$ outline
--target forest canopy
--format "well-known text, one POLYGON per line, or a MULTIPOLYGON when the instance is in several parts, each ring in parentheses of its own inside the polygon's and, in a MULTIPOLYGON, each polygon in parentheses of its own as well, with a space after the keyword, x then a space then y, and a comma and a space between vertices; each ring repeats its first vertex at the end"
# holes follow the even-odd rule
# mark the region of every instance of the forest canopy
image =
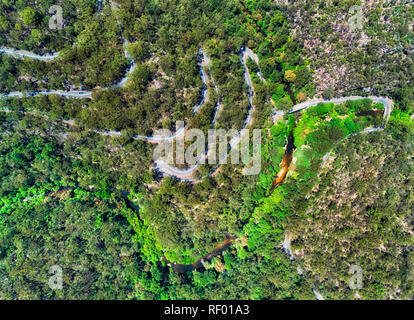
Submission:
POLYGON ((413 299, 413 209, 414 125, 412 39, 413 8, 398 2, 371 2, 364 6, 365 23, 362 30, 354 32, 346 25, 350 7, 359 1, 294 1, 252 0, 127 0, 107 1, 83 0, 53 1, 62 8, 63 26, 58 30, 49 28, 51 0, 7 0, 0 2, 0 47, 29 51, 36 55, 58 55, 55 59, 20 58, 0 51, 0 299, 275 299, 413 299), (260 156, 261 170, 257 175, 243 175, 243 164, 199 165, 188 180, 165 174, 155 168, 153 155, 157 144, 147 142, 157 129, 176 130, 176 121, 183 121, 188 129, 258 129, 261 134, 260 156), (54 290, 49 284, 51 267, 61 269, 63 290, 54 290), (353 290, 349 283, 355 265, 363 270, 363 286, 353 290), (311 99, 326 99, 297 112, 290 112, 293 106, 311 99), (90 97, 63 97, 55 92, 88 92, 90 97), (361 96, 341 103, 332 103, 331 97, 361 96), (390 98, 391 106, 373 100, 373 95, 390 98))

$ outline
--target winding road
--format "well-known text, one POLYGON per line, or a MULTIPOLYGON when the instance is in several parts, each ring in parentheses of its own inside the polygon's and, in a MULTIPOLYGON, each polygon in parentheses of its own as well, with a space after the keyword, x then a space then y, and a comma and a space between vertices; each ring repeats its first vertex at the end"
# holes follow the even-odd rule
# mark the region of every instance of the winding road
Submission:
MULTIPOLYGON (((199 182, 204 178, 196 180, 190 177, 193 173, 208 156, 212 149, 210 144, 208 150, 199 160, 197 164, 185 169, 180 169, 173 167, 161 160, 154 161, 153 168, 163 175, 172 176, 184 182, 194 183, 199 182)), ((7 94, 0 95, 1 98, 21 98, 30 96, 49 95, 54 94, 71 98, 91 98, 92 91, 70 91, 52 90, 50 91, 22 92, 11 92, 7 94)), ((245 80, 248 87, 248 98, 250 107, 243 128, 244 129, 252 123, 254 110, 253 99, 254 94, 252 81, 246 63, 248 57, 251 57, 252 53, 250 49, 243 48, 239 58, 245 71, 245 80)), ((197 105, 192 108, 195 115, 205 103, 209 92, 209 85, 208 87, 209 78, 207 68, 210 60, 201 48, 199 51, 200 57, 199 61, 201 77, 203 84, 202 96, 201 100, 197 105)), ((185 133, 186 127, 184 126, 172 134, 167 136, 159 135, 150 136, 134 135, 133 139, 146 141, 152 143, 159 143, 173 141, 181 136, 185 133)), ((29 57, 35 59, 43 59, 47 56, 51 60, 55 59, 58 55, 53 58, 49 55, 45 56, 41 56, 24 51, 17 51, 12 49, 6 49, 3 53, 13 55, 17 52, 19 52, 19 57, 29 57)), ((107 88, 114 88, 123 86, 126 82, 129 74, 136 68, 134 62, 128 70, 126 75, 116 84, 107 88)), ((93 130, 95 133, 107 136, 120 137, 122 136, 121 132, 109 130, 93 130)), ((222 108, 222 102, 219 96, 212 122, 214 128, 217 122, 217 118, 222 108)), ((238 145, 242 136, 240 131, 237 136, 232 139, 230 144, 231 148, 227 154, 229 154, 231 149, 238 145)), ((64 120, 64 123, 71 125, 76 125, 74 120, 64 120)), ((212 78, 211 81, 217 94, 219 93, 217 86, 212 78)), ((130 59, 129 53, 125 50, 126 57, 130 59)), ((212 175, 219 170, 218 168, 209 174, 212 175)))
MULTIPOLYGON (((240 55, 240 60, 244 70, 244 78, 247 85, 247 96, 249 103, 249 108, 247 117, 242 128, 238 133, 230 142, 230 148, 225 156, 227 158, 233 148, 238 146, 242 137, 242 131, 252 124, 255 107, 253 103, 254 89, 249 70, 246 63, 248 58, 252 59, 259 67, 259 58, 250 48, 242 47, 240 55)), ((220 166, 201 179, 193 179, 192 176, 201 164, 205 162, 213 148, 213 145, 209 144, 206 152, 199 159, 196 164, 184 169, 177 168, 172 166, 160 159, 153 162, 153 169, 165 176, 171 176, 183 182, 194 183, 200 182, 206 177, 216 174, 220 168, 220 166)), ((216 127, 217 122, 217 118, 222 108, 222 102, 217 85, 215 85, 214 80, 208 71, 208 67, 210 60, 201 48, 199 51, 199 61, 201 77, 203 84, 201 99, 192 109, 194 115, 198 113, 208 99, 210 81, 219 97, 212 122, 212 127, 216 127)), ((90 99, 92 96, 92 91, 77 90, 68 91, 60 90, 47 90, 43 91, 23 92, 17 91, 4 94, 0 94, 0 98, 21 98, 30 96, 53 95, 57 95, 69 98, 82 99, 90 99)), ((58 58, 59 53, 40 55, 28 51, 2 47, 0 47, 0 53, 20 58, 27 58, 45 61, 52 61, 58 58)), ((183 136, 186 130, 185 124, 174 133, 167 135, 155 135, 153 136, 133 135, 133 139, 154 143, 171 142, 183 136)), ((295 105, 288 113, 294 113, 321 103, 342 103, 348 100, 356 100, 364 98, 360 96, 354 96, 328 100, 311 100, 295 105)), ((104 87, 104 89, 120 88, 126 85, 129 76, 135 69, 136 65, 127 50, 128 41, 123 38, 124 52, 125 56, 130 63, 123 78, 114 84, 104 87)), ((382 103, 385 107, 384 116, 388 121, 392 108, 392 102, 389 98, 369 96, 372 101, 382 103)), ((91 130, 100 135, 115 137, 122 137, 121 132, 109 130, 91 130)), ((73 120, 61 120, 68 125, 76 125, 73 120)), ((261 81, 265 81, 259 69, 257 75, 261 81)), ((366 132, 370 132, 382 129, 380 128, 368 128, 366 132)), ((110 0, 111 7, 117 10, 117 4, 110 0)), ((102 1, 98 0, 98 8, 101 13, 102 7, 102 1)), ((274 114, 283 115, 283 111, 275 109, 274 114)), ((274 105, 272 98, 271 103, 274 105)), ((122 26, 118 19, 118 23, 122 26)))
MULTIPOLYGON (((92 98, 92 91, 78 90, 72 90, 68 91, 62 90, 44 90, 42 91, 31 91, 23 92, 17 91, 4 94, 0 94, 0 98, 19 98, 46 95, 57 95, 69 98, 79 99, 92 98)), ((49 62, 56 60, 59 56, 60 52, 53 53, 42 55, 27 51, 4 47, 0 47, 0 54, 4 54, 22 59, 26 58, 49 62)), ((118 88, 125 86, 127 82, 129 75, 133 73, 136 67, 135 62, 129 54, 127 49, 128 43, 127 39, 123 39, 124 54, 128 62, 128 66, 125 75, 119 81, 114 84, 103 87, 104 90, 118 88)), ((102 0, 97 0, 98 12, 102 13, 102 9, 103 5, 102 0)), ((112 1, 110 1, 111 7, 116 9, 117 5, 112 1)), ((122 26, 118 19, 118 24, 122 26)), ((72 45, 75 46, 76 42, 72 45)))
MULTIPOLYGON (((171 176, 183 182, 192 183, 198 183, 208 176, 214 175, 221 167, 215 169, 207 175, 199 179, 192 178, 192 175, 206 159, 212 150, 212 145, 208 145, 208 150, 193 166, 183 169, 176 168, 166 163, 162 160, 155 161, 152 168, 165 176, 171 176)), ((333 103, 338 104, 350 100, 357 100, 365 98, 369 98, 374 102, 378 102, 384 104, 384 118, 389 119, 392 109, 393 104, 392 100, 388 98, 371 96, 367 97, 357 96, 351 96, 328 100, 314 99, 295 105, 288 113, 294 113, 316 105, 319 103, 333 103)), ((255 109, 253 102, 254 90, 249 69, 246 64, 248 57, 257 63, 258 57, 248 48, 242 48, 240 55, 240 60, 243 66, 244 71, 244 77, 248 88, 247 95, 250 106, 242 130, 247 128, 253 122, 253 113, 255 109)), ((50 91, 26 92, 12 92, 8 94, 0 96, 4 98, 22 98, 27 96, 50 95, 55 94, 71 98, 91 98, 92 91, 68 91, 52 90, 50 91)), ((201 100, 193 108, 193 113, 196 114, 206 102, 209 91, 209 78, 208 65, 210 60, 201 48, 199 52, 200 57, 199 61, 201 77, 203 83, 202 96, 201 100)), ((173 141, 183 136, 187 127, 184 125, 174 133, 169 135, 158 135, 150 136, 134 135, 132 139, 141 140, 152 143, 159 143, 173 141)), ((17 51, 9 48, 8 51, 2 51, 6 54, 19 52, 20 55, 37 59, 40 57, 53 59, 50 55, 44 56, 40 56, 24 51, 17 51)), ((124 86, 130 73, 135 69, 135 63, 132 63, 128 69, 126 75, 114 85, 106 88, 114 88, 124 86)), ((109 130, 91 130, 95 133, 106 136, 118 137, 122 136, 121 132, 109 130)), ((226 157, 230 154, 231 150, 238 145, 242 137, 242 131, 239 131, 238 135, 231 140, 230 145, 231 149, 227 152, 226 157)), ((222 102, 219 95, 212 124, 215 128, 218 115, 222 107, 222 102)), ((380 130, 383 128, 367 128, 363 132, 371 132, 380 130)), ((63 120, 63 122, 69 125, 76 125, 73 120, 63 120)), ((211 81, 217 94, 219 93, 218 87, 214 84, 214 80, 211 76, 211 81)), ((275 114, 284 114, 279 110, 275 110, 275 114)), ((129 53, 125 50, 126 57, 130 59, 129 53)), ((264 81, 263 77, 259 76, 262 81, 264 81)))
POLYGON ((288 113, 295 113, 302 110, 310 107, 315 106, 320 103, 329 103, 340 104, 345 102, 349 100, 353 100, 353 101, 367 98, 372 100, 374 102, 380 103, 384 105, 385 109, 384 118, 389 119, 392 110, 393 104, 392 100, 386 97, 382 97, 370 96, 366 97, 358 96, 351 96, 347 97, 336 98, 329 100, 315 99, 309 100, 299 104, 296 104, 288 113))
MULTIPOLYGON (((212 128, 216 127, 218 116, 223 107, 222 99, 219 94, 219 90, 212 77, 208 69, 210 61, 204 50, 199 49, 199 62, 201 78, 203 85, 200 101, 192 108, 193 114, 197 114, 206 103, 209 95, 210 87, 213 87, 218 96, 218 99, 212 121, 212 128)), ((230 148, 225 157, 229 155, 232 149, 238 146, 242 137, 242 130, 250 126, 253 121, 253 115, 255 108, 253 101, 254 94, 254 88, 250 73, 246 63, 248 58, 252 59, 259 67, 259 58, 252 50, 246 47, 241 49, 240 60, 244 70, 244 79, 247 86, 247 96, 249 103, 249 110, 242 129, 237 133, 239 134, 230 141, 230 148)), ((220 168, 220 166, 201 179, 196 179, 192 178, 193 174, 203 162, 207 159, 210 152, 215 152, 215 148, 209 144, 206 152, 198 161, 195 165, 182 169, 174 167, 161 160, 156 160, 153 164, 153 169, 165 176, 171 176, 183 182, 192 183, 197 183, 206 177, 214 175, 220 168)), ((310 107, 316 106, 319 103, 330 103, 339 104, 351 100, 356 100, 368 98, 375 102, 380 103, 384 105, 384 118, 388 121, 392 112, 393 104, 392 100, 386 97, 382 97, 370 96, 366 97, 358 96, 352 96, 325 100, 317 99, 309 100, 294 106, 288 113, 295 113, 310 107)), ((69 98, 80 99, 90 99, 92 96, 92 91, 77 90, 68 91, 60 90, 41 91, 23 92, 17 91, 4 94, 0 94, 0 98, 21 98, 33 96, 52 95, 57 95, 69 98)), ((4 47, 0 47, 0 54, 4 54, 18 58, 26 58, 39 60, 48 62, 58 59, 59 53, 40 55, 24 50, 18 50, 4 47)), ((147 136, 139 135, 133 135, 133 139, 146 141, 150 143, 159 143, 176 140, 184 135, 186 128, 185 124, 174 133, 168 136, 162 135, 147 136)), ((123 38, 124 52, 129 64, 124 77, 114 84, 104 87, 104 89, 111 89, 123 87, 126 85, 129 75, 134 72, 136 65, 127 50, 128 41, 123 38)), ((108 130, 90 130, 96 133, 105 136, 118 137, 122 136, 121 132, 108 130)), ((295 260, 290 248, 290 237, 286 235, 282 246, 286 253, 288 253, 291 260, 295 260)), ((383 126, 377 128, 367 128, 361 132, 368 132, 366 133, 383 130, 383 126)), ((62 120, 63 123, 72 126, 76 125, 75 120, 62 120)), ((323 300, 322 296, 316 289, 312 289, 318 300, 323 300)), ((265 81, 259 69, 257 73, 258 77, 261 81, 265 81)), ((275 115, 284 115, 283 111, 275 109, 275 115)), ((43 116, 47 116, 37 112, 25 112, 43 116)), ((102 9, 102 1, 98 0, 99 8, 102 9)), ((330 152, 323 157, 324 164, 330 152)), ((4 112, 12 112, 12 110, 3 109, 4 112)), ((111 2, 113 9, 115 4, 111 2)))
MULTIPOLYGON (((38 96, 45 95, 57 95, 69 98, 82 99, 90 99, 92 96, 92 91, 80 90, 72 90, 68 91, 62 90, 44 90, 42 91, 32 91, 22 92, 18 91, 12 92, 5 94, 0 94, 0 98, 18 98, 38 96)), ((39 55, 29 52, 20 50, 16 50, 8 48, 0 47, 0 53, 21 58, 27 57, 28 58, 45 61, 52 61, 59 57, 59 53, 48 55, 39 55)), ((124 77, 114 84, 103 87, 104 90, 118 88, 125 86, 127 82, 129 75, 133 73, 135 69, 136 65, 130 56, 127 50, 127 46, 128 42, 124 39, 124 53, 129 63, 124 77)))
POLYGON ((55 60, 58 56, 59 52, 52 54, 40 55, 24 50, 20 50, 4 47, 0 47, 0 54, 3 53, 7 55, 12 56, 18 58, 23 58, 27 57, 27 58, 39 60, 44 61, 51 61, 55 60))
MULTIPOLYGON (((174 167, 161 160, 155 161, 153 168, 161 172, 162 174, 177 178, 188 183, 198 183, 208 176, 214 175, 218 171, 220 167, 216 168, 206 176, 205 176, 200 179, 194 179, 191 177, 198 167, 205 162, 211 152, 215 152, 215 144, 208 144, 207 151, 198 159, 197 163, 188 168, 182 169, 174 167)), ((244 73, 244 77, 248 88, 247 95, 249 103, 249 110, 242 129, 238 132, 239 133, 230 140, 230 149, 223 158, 218 161, 220 164, 230 154, 231 150, 237 147, 242 137, 243 131, 245 129, 252 124, 253 118, 253 113, 255 109, 253 102, 254 91, 250 73, 246 64, 247 59, 251 56, 251 50, 247 48, 242 48, 240 55, 240 60, 245 72, 244 73)), ((221 100, 219 98, 212 124, 215 128, 217 117, 222 105, 221 100)), ((218 94, 218 89, 216 85, 215 89, 218 94)))

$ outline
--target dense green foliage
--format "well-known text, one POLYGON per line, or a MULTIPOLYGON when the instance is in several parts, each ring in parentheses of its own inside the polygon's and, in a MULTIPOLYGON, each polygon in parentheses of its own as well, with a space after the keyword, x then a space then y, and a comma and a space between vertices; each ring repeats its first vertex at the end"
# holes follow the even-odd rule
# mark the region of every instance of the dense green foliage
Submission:
POLYGON ((292 246, 293 250, 298 253, 298 263, 307 270, 307 276, 312 279, 326 298, 335 299, 412 299, 413 295, 413 220, 412 216, 413 208, 413 178, 412 174, 413 160, 412 143, 392 139, 388 133, 378 133, 359 135, 345 141, 335 148, 335 153, 325 165, 318 178, 319 187, 311 191, 306 208, 306 214, 288 228, 295 236, 292 246), (363 273, 363 288, 356 291, 351 290, 348 284, 352 275, 349 270, 352 265, 361 266, 363 273))
POLYGON ((26 50, 38 53, 49 53, 61 50, 65 45, 65 43, 72 43, 78 34, 80 25, 87 23, 88 16, 86 12, 93 12, 96 7, 96 2, 91 0, 77 1, 50 1, 46 0, 38 1, 25 1, 8 0, 0 2, 0 46, 8 47, 26 50), (60 29, 53 29, 49 28, 49 20, 52 16, 49 12, 49 8, 53 5, 59 5, 62 9, 62 17, 64 20, 64 28, 60 29))
MULTIPOLYGON (((396 34, 402 49, 386 58, 378 47, 383 36, 387 39, 387 47, 398 47, 379 28, 374 9, 370 7, 368 33, 375 36, 362 55, 355 47, 338 45, 337 56, 330 62, 324 54, 314 55, 307 41, 316 37, 325 42, 333 36, 327 12, 342 14, 354 1, 333 1, 333 7, 312 1, 298 1, 304 8, 305 19, 295 18, 296 2, 289 7, 270 0, 169 0, 161 1, 121 0, 112 8, 108 0, 101 11, 93 0, 62 1, 65 24, 61 31, 47 31, 49 1, 6 1, 0 4, 0 45, 44 53, 61 50, 58 60, 46 62, 0 55, 0 91, 83 88, 93 90, 92 99, 68 99, 53 95, 0 100, 0 299, 315 299, 312 290, 316 289, 326 298, 413 299, 412 161, 413 123, 411 113, 413 100, 412 89, 407 83, 412 65, 405 33, 412 11, 401 11, 402 21, 393 20, 392 34, 396 34), (249 108, 240 51, 246 45, 259 56, 259 64, 248 58, 247 64, 254 84, 254 108, 252 127, 262 129, 261 172, 254 176, 242 176, 243 165, 223 165, 214 175, 194 184, 183 183, 168 177, 162 179, 151 169, 154 145, 133 139, 134 134, 152 134, 157 127, 175 130, 175 120, 185 120, 190 128, 210 129, 216 103, 221 100, 224 105, 218 117, 217 128, 242 128, 249 108), (287 114, 274 121, 271 116, 274 108, 287 111, 296 103, 318 94, 326 97, 351 93, 365 94, 368 83, 372 93, 391 96, 397 103, 388 124, 382 118, 383 106, 366 99, 338 104, 319 104, 297 114, 287 114), (342 88, 335 81, 324 86, 319 70, 321 66, 335 66, 346 60, 353 76, 342 88), (191 109, 200 99, 202 84, 198 59, 200 47, 210 59, 207 103, 194 116, 191 109), (363 290, 351 291, 348 286, 349 267, 356 264, 363 268, 365 276, 363 290), (50 265, 59 265, 63 268, 64 290, 51 290, 48 286, 50 265), (121 79, 130 63, 124 55, 124 44, 137 66, 123 87, 103 89, 121 79), (195 270, 191 265, 228 240, 228 248, 201 263, 195 270), (122 137, 102 136, 93 130, 122 130, 122 137), (316 8, 324 14, 311 26, 307 24, 316 8), (369 127, 385 127, 385 132, 361 133, 369 127), (287 140, 292 142, 292 162, 287 156, 287 140), (275 185, 276 178, 286 169, 286 178, 275 185), (293 252, 288 256, 286 245, 291 239, 293 252), (38 40, 39 29, 46 30, 38 40), (367 70, 357 71, 364 64, 367 70), (259 70, 266 81, 259 79, 259 70)), ((201 165, 193 177, 198 178, 210 173, 214 166, 201 165)))
POLYGON ((98 157, 99 150, 106 142, 99 147, 99 137, 81 137, 75 133, 69 133, 61 126, 50 127, 45 121, 30 117, 22 118, 2 113, 0 159, 1 163, 0 208, 0 273, 3 279, 0 288, 0 298, 5 299, 124 299, 138 297, 135 285, 140 279, 147 282, 152 263, 157 265, 161 255, 150 230, 138 218, 130 202, 123 197, 123 193, 111 188, 111 173, 102 174, 108 169, 104 163, 97 164, 87 160, 88 156, 83 152, 84 158, 79 157, 69 144, 84 144, 86 139, 97 148, 92 152, 98 157), (51 290, 48 285, 51 265, 59 265, 63 270, 63 290, 51 290), (55 133, 51 135, 49 129, 53 129, 55 133))
POLYGON ((51 5, 49 1, 33 5, 32 1, 17 1, 18 5, 2 3, 0 11, 6 16, 10 8, 23 6, 35 12, 36 22, 32 25, 26 26, 27 31, 14 30, 15 26, 20 24, 20 17, 12 14, 7 17, 13 21, 7 24, 6 32, 1 34, 5 36, 7 40, 3 39, 1 44, 9 47, 34 50, 41 47, 43 52, 50 54, 60 51, 58 59, 48 62, 30 59, 19 59, 2 54, 0 58, 0 92, 17 91, 34 91, 42 89, 69 89, 81 87, 85 89, 110 84, 122 77, 125 72, 127 65, 122 46, 121 29, 112 10, 108 8, 98 15, 95 0, 87 0, 85 1, 63 1, 56 4, 63 8, 64 29, 50 30, 48 25, 49 17, 48 10, 51 5), (32 39, 34 34, 42 39, 32 39), (26 36, 30 30, 31 36, 26 36), (73 15, 78 13, 79 17, 73 15), (20 37, 26 40, 21 41, 20 37))

